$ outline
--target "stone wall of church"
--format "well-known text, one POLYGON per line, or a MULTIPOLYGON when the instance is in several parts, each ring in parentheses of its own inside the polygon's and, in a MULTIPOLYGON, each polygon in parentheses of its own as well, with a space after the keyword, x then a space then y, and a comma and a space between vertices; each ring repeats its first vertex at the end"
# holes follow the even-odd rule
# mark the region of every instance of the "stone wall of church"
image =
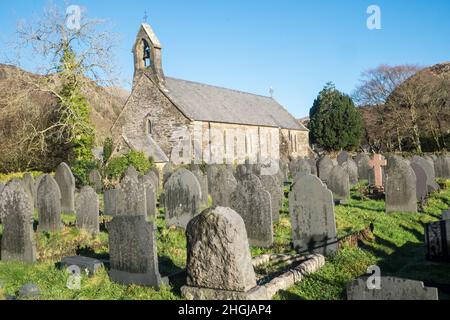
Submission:
POLYGON ((289 154, 291 158, 308 157, 312 155, 312 151, 309 144, 309 131, 303 131, 283 129, 281 131, 282 139, 286 144, 285 148, 289 154))
MULTIPOLYGON (((164 152, 169 156, 174 143, 171 139, 173 132, 178 128, 182 126, 188 126, 190 122, 172 103, 159 89, 155 83, 143 74, 136 82, 133 91, 122 112, 112 130, 113 136, 115 141, 121 141, 121 136, 124 135, 128 137, 145 136, 148 132, 148 120, 152 121, 152 137, 159 145, 164 152)), ((123 142, 118 145, 126 149, 123 142)), ((120 150, 115 151, 120 152, 120 150)))

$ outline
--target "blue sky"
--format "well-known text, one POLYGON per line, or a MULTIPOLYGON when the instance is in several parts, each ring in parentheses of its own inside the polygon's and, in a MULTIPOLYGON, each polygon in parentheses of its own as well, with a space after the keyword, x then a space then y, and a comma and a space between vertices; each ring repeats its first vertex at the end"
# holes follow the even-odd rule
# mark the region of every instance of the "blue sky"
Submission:
MULTIPOLYGON (((450 1, 446 0, 370 0, 343 0, 339 1, 323 0, 310 1, 292 0, 138 0, 117 1, 96 0, 78 0, 68 2, 86 7, 89 18, 110 18, 114 31, 121 36, 120 46, 117 50, 117 63, 124 79, 131 81, 133 70, 131 49, 140 24, 146 10, 148 19, 163 45, 163 64, 166 75, 265 95, 269 95, 269 88, 273 86, 275 98, 297 117, 307 116, 314 100, 318 93, 328 81, 333 81, 338 89, 350 94, 354 90, 362 71, 380 64, 398 64, 411 63, 425 66, 450 60, 450 1), (366 27, 367 7, 374 4, 381 8, 382 30, 370 30, 366 27)), ((5 51, 4 42, 12 38, 18 20, 39 14, 50 1, 46 0, 0 0, 0 59, 5 51)), ((54 0, 53 3, 63 5, 64 1, 54 0)))

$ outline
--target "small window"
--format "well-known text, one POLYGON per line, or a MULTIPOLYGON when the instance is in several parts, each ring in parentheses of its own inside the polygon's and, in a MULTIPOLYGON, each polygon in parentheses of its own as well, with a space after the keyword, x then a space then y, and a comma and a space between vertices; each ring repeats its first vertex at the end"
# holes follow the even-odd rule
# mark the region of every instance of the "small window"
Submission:
POLYGON ((147 119, 147 134, 152 135, 153 133, 153 123, 151 119, 147 119))
POLYGON ((150 67, 151 65, 151 50, 149 45, 147 41, 145 40, 143 40, 144 56, 143 55, 144 62, 144 66, 146 67, 150 67))

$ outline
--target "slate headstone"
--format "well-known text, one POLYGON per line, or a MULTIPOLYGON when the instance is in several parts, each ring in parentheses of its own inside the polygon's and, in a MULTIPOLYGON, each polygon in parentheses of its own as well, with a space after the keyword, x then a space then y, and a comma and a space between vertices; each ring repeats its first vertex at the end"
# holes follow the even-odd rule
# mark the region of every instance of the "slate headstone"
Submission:
POLYGON ((147 214, 146 212, 147 217, 151 217, 154 219, 158 218, 157 217, 157 186, 154 179, 150 174, 154 172, 151 172, 141 177, 140 178, 140 183, 144 186, 145 190, 146 204, 147 214))
POLYGON ((345 162, 341 164, 341 166, 347 173, 349 177, 350 184, 353 185, 357 184, 359 180, 358 177, 358 168, 356 163, 355 162, 355 161, 350 158, 345 162))
POLYGON ((167 181, 173 173, 174 172, 174 168, 172 164, 169 162, 165 164, 162 171, 163 175, 163 187, 167 181))
POLYGON ((147 216, 146 198, 145 187, 139 180, 139 175, 134 167, 130 166, 127 171, 118 188, 116 194, 116 216, 126 215, 147 216))
POLYGON ((359 180, 369 180, 370 169, 371 169, 369 162, 370 162, 370 157, 366 154, 359 154, 359 157, 355 158, 357 159, 356 163, 357 163, 358 172, 358 176, 359 180))
POLYGON ((102 191, 103 187, 103 180, 101 175, 99 171, 97 170, 92 170, 89 174, 89 180, 90 184, 94 189, 97 193, 100 193, 102 191))
POLYGON ((245 224, 250 245, 257 247, 270 247, 273 243, 273 221, 272 214, 271 195, 264 188, 259 178, 255 175, 251 173, 242 176, 237 185, 236 189, 231 196, 231 208, 241 215, 245 224))
POLYGON ((319 160, 317 164, 318 170, 318 175, 321 180, 325 182, 327 182, 329 177, 329 175, 334 166, 335 166, 333 162, 328 156, 325 156, 319 160))
POLYGON ((76 223, 77 228, 85 230, 95 234, 99 232, 99 201, 98 196, 96 192, 92 187, 87 186, 82 188, 80 192, 76 198, 76 214, 77 218, 76 223))
POLYGON ((413 162, 410 165, 413 170, 416 177, 416 193, 417 201, 423 204, 428 194, 427 177, 425 170, 418 164, 413 162))
POLYGON ((212 165, 208 167, 208 181, 211 181, 208 186, 213 202, 213 206, 231 207, 231 195, 235 190, 237 186, 237 181, 233 174, 231 166, 221 165, 212 165))
POLYGON ((161 284, 161 279, 159 271, 156 243, 156 232, 154 222, 147 222, 145 216, 140 216, 124 215, 115 217, 106 225, 109 233, 110 277, 112 281, 124 285, 135 285, 159 287, 161 284))
POLYGON ((22 183, 18 180, 12 180, 6 185, 1 194, 2 198, 0 202, 0 216, 3 227, 3 233, 1 239, 1 261, 19 261, 29 263, 35 262, 36 258, 36 251, 33 230, 34 207, 32 199, 24 189, 22 183))
POLYGON ((55 174, 55 179, 59 187, 61 194, 61 210, 66 213, 75 213, 75 179, 70 168, 67 164, 63 162, 57 168, 55 174))
POLYGON ((330 191, 332 191, 334 200, 337 201, 341 201, 350 198, 350 182, 348 174, 340 165, 333 167, 328 177, 327 186, 330 191))
POLYGON ((119 191, 120 190, 115 189, 111 189, 109 190, 105 190, 104 193, 104 214, 107 215, 113 216, 117 215, 116 203, 117 199, 117 195, 119 191))
POLYGON ((386 198, 386 213, 397 212, 417 212, 416 177, 414 172, 410 165, 401 158, 397 156, 391 156, 388 160, 388 165, 386 169, 386 186, 385 190, 386 198))
POLYGON ((450 220, 441 220, 443 221, 433 222, 425 225, 425 243, 427 251, 427 260, 441 262, 450 262, 450 220))
POLYGON ((24 185, 25 191, 27 191, 33 200, 33 204, 34 203, 34 199, 36 196, 36 190, 35 183, 34 179, 30 173, 25 173, 22 180, 24 185))
POLYGON ((437 191, 439 189, 439 185, 436 183, 436 179, 434 167, 434 163, 429 161, 424 158, 416 156, 412 159, 412 163, 416 163, 418 165, 422 167, 422 168, 425 172, 427 177, 426 178, 427 190, 429 193, 437 191))
POLYGON ((443 155, 439 155, 434 162, 436 178, 437 177, 439 178, 450 179, 450 156, 443 155))
POLYGON ((200 184, 202 193, 201 204, 204 208, 208 206, 208 198, 209 194, 208 183, 208 178, 206 174, 202 171, 199 165, 194 164, 190 166, 190 170, 195 176, 200 184))
POLYGON ((348 300, 438 300, 438 290, 434 288, 425 287, 423 282, 391 277, 381 277, 380 289, 368 289, 368 277, 361 277, 349 284, 347 288, 347 296, 348 300))
POLYGON ((174 172, 167 181, 164 186, 164 195, 166 222, 169 226, 173 225, 185 229, 188 223, 193 217, 199 213, 201 197, 202 197, 201 188, 200 184, 193 173, 186 169, 182 168, 174 172))
POLYGON ((61 194, 60 189, 56 181, 52 176, 47 174, 41 180, 37 191, 38 205, 38 213, 39 219, 38 230, 42 232, 60 231, 62 229, 61 214, 61 194))
POLYGON ((280 215, 280 211, 282 207, 283 203, 284 193, 281 184, 276 175, 262 175, 259 177, 264 189, 270 194, 271 198, 272 211, 272 215, 273 221, 279 221, 280 215))
POLYGON ((337 250, 338 246, 337 241, 337 234, 334 210, 333 196, 331 192, 326 186, 318 177, 311 175, 303 175, 298 177, 293 186, 291 193, 289 194, 290 214, 292 226, 292 237, 294 246, 298 251, 316 253, 327 255, 337 250))
POLYGON ((346 151, 342 151, 338 154, 337 159, 338 164, 342 166, 342 164, 348 161, 348 159, 352 159, 351 158, 348 152, 346 151))

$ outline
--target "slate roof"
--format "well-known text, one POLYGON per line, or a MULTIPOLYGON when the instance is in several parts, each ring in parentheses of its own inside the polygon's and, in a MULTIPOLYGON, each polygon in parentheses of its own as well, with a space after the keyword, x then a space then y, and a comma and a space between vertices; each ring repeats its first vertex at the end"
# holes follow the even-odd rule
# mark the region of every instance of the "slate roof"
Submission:
POLYGON ((238 91, 194 82, 166 77, 166 86, 167 90, 166 94, 185 115, 192 120, 199 121, 215 122, 272 127, 287 129, 307 131, 307 129, 301 124, 286 110, 277 102, 273 98, 238 91))

